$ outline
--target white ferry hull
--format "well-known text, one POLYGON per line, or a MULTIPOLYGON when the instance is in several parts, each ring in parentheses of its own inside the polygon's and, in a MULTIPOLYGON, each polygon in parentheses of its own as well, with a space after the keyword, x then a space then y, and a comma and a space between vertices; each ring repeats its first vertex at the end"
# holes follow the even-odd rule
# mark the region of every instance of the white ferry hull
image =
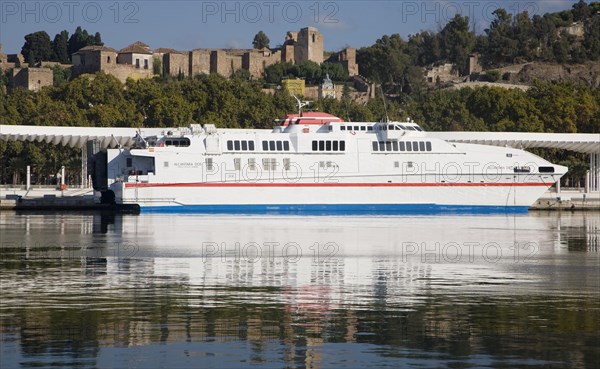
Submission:
POLYGON ((146 211, 187 211, 215 213, 241 212, 320 212, 367 213, 380 212, 385 213, 455 211, 524 211, 548 189, 548 183, 513 183, 476 184, 462 183, 451 184, 387 183, 376 184, 354 183, 322 184, 306 183, 295 184, 279 183, 256 184, 224 183, 215 184, 199 183, 182 183, 147 185, 138 185, 134 183, 124 183, 117 195, 121 203, 137 203, 146 211))
POLYGON ((349 214, 525 211, 567 171, 565 167, 553 164, 528 152, 514 148, 467 144, 453 144, 430 137, 416 129, 414 123, 338 123, 333 124, 293 125, 272 132, 256 130, 217 130, 213 127, 178 135, 169 134, 150 145, 145 142, 137 148, 109 150, 102 159, 95 177, 103 179, 98 188, 108 184, 103 193, 104 199, 119 204, 138 204, 142 211, 190 211, 204 213, 276 213, 313 214, 342 213, 349 214))

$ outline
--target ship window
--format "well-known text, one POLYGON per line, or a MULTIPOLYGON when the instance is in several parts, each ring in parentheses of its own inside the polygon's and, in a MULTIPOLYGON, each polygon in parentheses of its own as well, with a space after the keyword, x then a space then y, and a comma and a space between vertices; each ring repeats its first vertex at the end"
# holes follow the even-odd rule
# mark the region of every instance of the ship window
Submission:
POLYGON ((248 149, 248 142, 246 141, 241 141, 241 147, 242 151, 247 151, 248 149))
POLYGON ((126 165, 127 167, 131 167, 133 166, 132 163, 132 158, 127 158, 126 161, 126 165))
POLYGON ((345 151, 345 141, 340 141, 340 151, 345 151))
POLYGON ((263 165, 264 169, 268 171, 272 171, 276 170, 277 163, 275 158, 266 158, 268 159, 263 159, 263 165))
POLYGON ((392 146, 391 141, 387 141, 386 144, 386 151, 392 151, 392 146))
POLYGON ((239 151, 240 149, 240 141, 236 140, 235 142, 234 140, 234 147, 235 151, 239 151))
POLYGON ((397 161, 394 162, 394 167, 397 168, 399 168, 399 162, 397 161))
POLYGON ((412 152, 412 147, 411 142, 406 142, 406 151, 410 152, 411 150, 412 152))
POLYGON ((290 146, 289 141, 284 141, 283 143, 284 151, 288 151, 290 150, 290 146))
POLYGON ((167 140, 165 143, 166 146, 172 146, 172 140, 167 140))
POLYGON ((401 151, 405 151, 405 143, 403 142, 399 142, 399 150, 401 151))
POLYGON ((431 142, 426 142, 426 147, 427 151, 432 151, 432 146, 431 142))
POLYGON ((235 158, 234 161, 234 167, 236 171, 240 171, 241 169, 241 159, 239 158, 235 158))
POLYGON ((393 141, 392 143, 393 147, 393 151, 398 151, 398 143, 397 141, 393 141))
POLYGON ((368 126, 367 129, 369 131, 373 131, 373 127, 372 126, 368 126))
POLYGON ((555 172, 555 168, 554 167, 544 166, 540 166, 539 168, 539 172, 542 173, 553 173, 555 172))
POLYGON ((212 171, 213 169, 213 159, 211 158, 206 158, 205 160, 206 168, 207 170, 212 171))
POLYGON ((366 127, 364 126, 359 127, 361 128, 361 131, 365 131, 366 129, 366 127))
POLYGON ((290 169, 290 159, 288 158, 284 158, 283 161, 284 170, 289 171, 290 169))
POLYGON ((339 142, 337 141, 333 141, 332 143, 332 147, 333 151, 338 151, 339 147, 339 142))
POLYGON ((414 162, 410 161, 407 163, 407 167, 409 168, 413 168, 413 163, 414 162))
POLYGON ((425 143, 423 142, 419 142, 419 150, 421 151, 425 151, 425 143))
POLYGON ((166 161, 164 162, 163 163, 163 167, 168 168, 169 167, 169 163, 170 162, 166 161))
POLYGON ((319 141, 319 151, 324 151, 325 149, 325 142, 323 141, 319 141))
POLYGON ((313 151, 317 151, 318 149, 318 141, 312 141, 312 149, 313 151))
POLYGON ((381 151, 385 151, 385 142, 379 142, 379 150, 381 151))
POLYGON ((376 152, 378 151, 379 147, 378 142, 374 141, 372 143, 372 150, 376 152))
POLYGON ((418 144, 418 142, 412 142, 413 150, 414 151, 419 151, 418 144))
POLYGON ((249 160, 248 158, 248 164, 249 170, 253 170, 252 171, 256 170, 256 169, 255 159, 254 158, 250 158, 249 160))
POLYGON ((250 141, 248 142, 249 146, 249 150, 251 151, 254 151, 255 150, 255 146, 254 141, 250 141))
POLYGON ((326 141, 326 151, 331 151, 332 149, 332 145, 331 141, 326 141))
POLYGON ((344 126, 340 126, 340 130, 343 131, 347 130, 346 129, 346 127, 344 126))
POLYGON ((230 140, 228 140, 227 143, 227 150, 231 150, 229 151, 233 150, 233 142, 230 140))
POLYGON ((276 147, 277 151, 282 151, 283 149, 283 145, 282 141, 277 141, 276 143, 276 147))
POLYGON ((266 141, 262 141, 262 147, 263 151, 268 151, 268 142, 266 141))
POLYGON ((360 129, 359 126, 354 126, 354 131, 358 131, 360 129))
POLYGON ((271 151, 275 151, 276 146, 275 141, 269 141, 269 150, 271 151))
POLYGON ((393 125, 389 125, 388 129, 391 130, 395 130, 395 126, 393 125))

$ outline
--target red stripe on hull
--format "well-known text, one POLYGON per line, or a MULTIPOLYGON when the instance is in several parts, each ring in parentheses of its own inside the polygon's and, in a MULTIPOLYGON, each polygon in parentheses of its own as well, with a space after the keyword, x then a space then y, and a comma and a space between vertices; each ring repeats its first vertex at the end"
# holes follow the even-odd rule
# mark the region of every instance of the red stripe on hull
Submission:
POLYGON ((246 183, 248 182, 240 183, 227 182, 221 183, 201 183, 126 183, 125 188, 171 187, 293 187, 385 187, 536 187, 541 186, 550 187, 555 183, 246 183))

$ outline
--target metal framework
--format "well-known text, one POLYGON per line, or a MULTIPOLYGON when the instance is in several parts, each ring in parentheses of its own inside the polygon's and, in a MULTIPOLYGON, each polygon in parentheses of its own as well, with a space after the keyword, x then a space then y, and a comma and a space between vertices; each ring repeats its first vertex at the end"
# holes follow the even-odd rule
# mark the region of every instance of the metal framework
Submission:
MULTIPOLYGON (((590 155, 590 170, 586 177, 586 187, 588 191, 596 192, 600 191, 600 133, 590 134, 529 133, 499 132, 428 132, 428 136, 443 139, 450 142, 472 143, 499 146, 513 147, 525 149, 530 148, 549 148, 569 150, 590 155)), ((84 127, 27 126, 26 126, 0 125, 0 140, 9 141, 19 141, 42 142, 72 147, 82 148, 84 153, 87 141, 96 140, 101 148, 128 146, 133 145, 133 137, 139 134, 143 136, 161 135, 172 129, 166 128, 118 128, 84 127)))

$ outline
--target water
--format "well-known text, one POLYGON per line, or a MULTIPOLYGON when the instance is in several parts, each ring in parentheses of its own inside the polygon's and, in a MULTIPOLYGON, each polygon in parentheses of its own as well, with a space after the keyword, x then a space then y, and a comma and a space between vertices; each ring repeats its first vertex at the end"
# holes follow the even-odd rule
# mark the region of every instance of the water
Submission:
POLYGON ((515 216, 333 217, 222 216, 145 214, 138 216, 105 216, 89 214, 18 214, 4 211, 0 215, 1 242, 1 298, 0 302, 1 368, 64 367, 135 368, 241 368, 245 367, 292 368, 367 367, 484 368, 599 367, 600 357, 600 213, 533 213, 515 216))

